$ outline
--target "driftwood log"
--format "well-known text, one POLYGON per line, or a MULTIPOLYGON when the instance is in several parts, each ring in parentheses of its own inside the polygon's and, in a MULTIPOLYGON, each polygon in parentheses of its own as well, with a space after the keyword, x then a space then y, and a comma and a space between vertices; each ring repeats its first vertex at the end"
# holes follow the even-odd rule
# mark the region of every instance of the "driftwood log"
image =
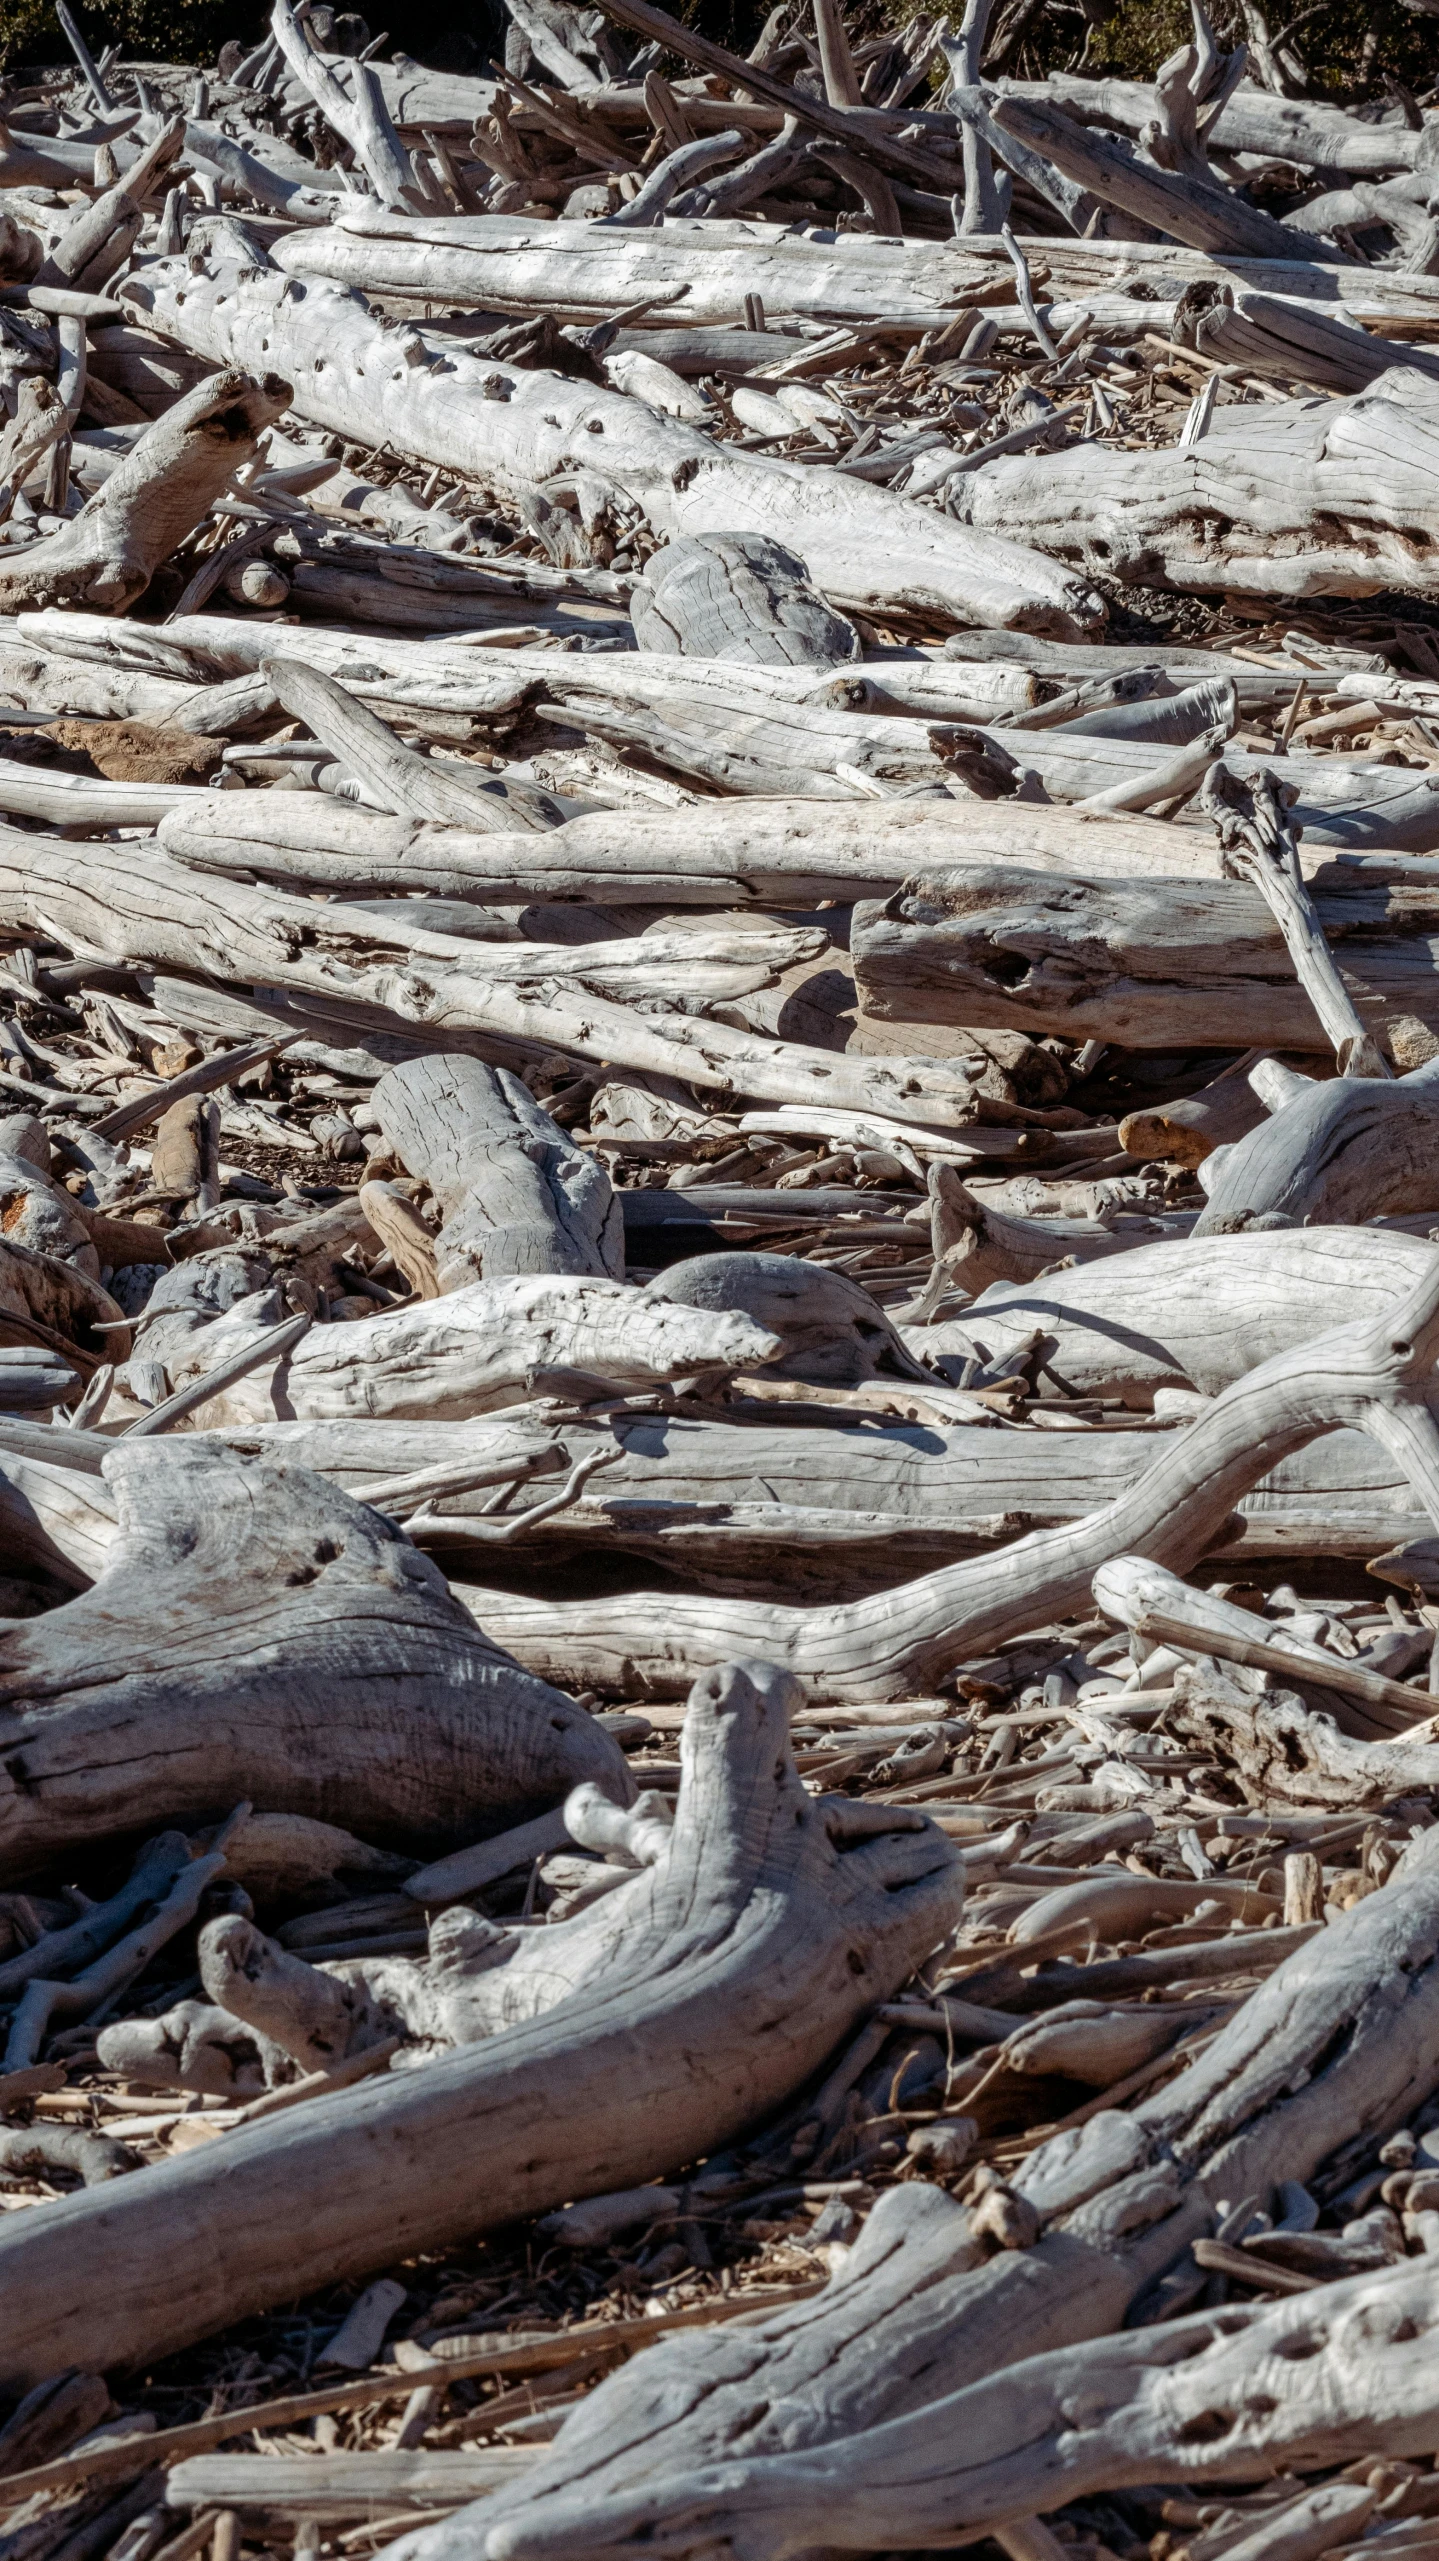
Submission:
POLYGON ((250 2310, 392 2260, 575 2197, 632 2185, 741 2132, 792 2093, 945 1935, 963 1902, 963 1862, 923 1817, 903 1810, 876 1825, 868 1809, 818 1804, 801 1789, 786 1745, 794 1682, 768 1665, 732 1665, 697 1684, 686 1727, 686 1776, 667 1853, 587 1914, 550 1932, 512 2021, 436 2063, 276 2117, 106 2195, 121 2211, 101 2225, 81 2197, 7 2222, 0 2235, 8 2313, 1 2371, 8 2389, 24 2390, 63 2360, 90 2369, 175 2348, 250 2310), (295 2218, 275 2212, 280 2193, 296 2198, 295 2218), (197 2244, 174 2257, 175 2237, 188 2230, 197 2244), (321 2208, 310 2165, 323 2161, 321 2208))
POLYGON ((413 1831, 443 1842, 481 1815, 501 1824, 590 1776, 625 1795, 626 1767, 607 1736, 581 1711, 518 1668, 481 1636, 433 1567, 381 1518, 314 1476, 252 1466, 207 1449, 148 1441, 109 1458, 114 1543, 93 1588, 61 1612, 9 1626, 3 1642, 7 1763, 2 1824, 9 1872, 23 1875, 69 1844, 163 1819, 197 1819, 241 1797, 371 1832, 413 1831))

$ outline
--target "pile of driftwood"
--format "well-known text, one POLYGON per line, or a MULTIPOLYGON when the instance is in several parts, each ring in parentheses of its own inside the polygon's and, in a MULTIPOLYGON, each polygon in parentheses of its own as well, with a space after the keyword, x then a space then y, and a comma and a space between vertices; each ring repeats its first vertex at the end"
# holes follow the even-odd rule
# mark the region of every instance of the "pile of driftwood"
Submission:
POLYGON ((1034 0, 853 42, 835 0, 780 6, 743 60, 644 0, 509 0, 504 59, 473 79, 432 72, 314 0, 204 71, 94 57, 61 0, 76 67, 10 80, 0 153, 0 2561, 218 2561, 403 2547, 404 2561, 930 2550, 994 2539, 1017 2561, 1380 2561, 1439 2540, 1439 842, 1439 103, 1316 101, 1293 25, 1223 46, 1194 0, 1193 39, 1146 84, 1033 71, 1034 0))

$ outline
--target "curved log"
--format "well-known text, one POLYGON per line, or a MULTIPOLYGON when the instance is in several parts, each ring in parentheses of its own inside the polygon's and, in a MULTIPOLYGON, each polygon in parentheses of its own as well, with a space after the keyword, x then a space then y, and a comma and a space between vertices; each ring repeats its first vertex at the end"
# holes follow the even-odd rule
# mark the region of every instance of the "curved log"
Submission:
MULTIPOLYGON (((900 1328, 912 1352, 942 1368, 974 1354, 993 1364, 1015 1353, 1039 1332, 1040 1392, 1121 1396, 1143 1410, 1161 1386, 1187 1386, 1215 1395, 1276 1354, 1380 1305, 1395 1305, 1431 1265, 1434 1249, 1424 1238, 1348 1226, 1296 1228, 1260 1235, 1195 1233, 1186 1239, 1131 1243, 1127 1251, 1081 1269, 1052 1271, 1042 1280, 992 1283, 956 1321, 900 1328)), ((1056 1255, 1071 1249, 1065 1221, 1055 1220, 1056 1255)), ((1315 1094, 1350 1093, 1355 1087, 1324 1085, 1315 1094)), ((986 1230, 1008 1226, 986 1210, 986 1230)))
POLYGON ((0 1786, 0 1850, 10 1874, 25 1872, 74 1842, 164 1821, 196 1821, 241 1798, 356 1829, 363 1837, 445 1844, 551 1805, 565 1787, 592 1776, 625 1800, 631 1789, 624 1760, 604 1729, 485 1640, 427 1560, 388 1522, 320 1478, 191 1444, 142 1440, 117 1448, 104 1465, 119 1510, 116 1542, 95 1587, 58 1610, 0 1629, 0 1703, 6 1756, 0 1786))
POLYGON ((897 1808, 883 1833, 843 1802, 809 1797, 795 1772, 786 1736, 796 1685, 766 1664, 731 1664, 697 1684, 686 1723, 682 1784, 669 1853, 579 1918, 540 1933, 562 1989, 551 2005, 537 1960, 510 2024, 419 2070, 392 2073, 284 2113, 107 2190, 103 2220, 83 2196, 4 2218, 0 2270, 6 2306, 0 2389, 19 2392, 68 2363, 94 2370, 166 2353, 240 2316, 575 2198, 633 2185, 716 2150, 785 2100, 948 1933, 963 1902, 963 1861, 925 1818, 897 1808))
MULTIPOLYGON (((809 2546, 915 2549, 1032 2517, 1088 2495, 1161 2479, 1200 2487, 1429 2453, 1439 2415, 1433 2351, 1439 2320, 1439 2279, 1428 2256, 1312 2289, 1302 2301, 1249 2302, 1029 2358, 915 2413, 810 2452, 712 2466, 667 2480, 657 2493, 592 2503, 588 2494, 544 2503, 534 2476, 501 2498, 509 2512, 482 2538, 484 2512, 403 2539, 404 2561, 436 2561, 447 2551, 484 2551, 488 2561, 555 2561, 571 2554, 705 2550, 767 2561, 809 2546)), ((1340 2477, 1266 2520, 1268 2547, 1309 2552, 1359 2537, 1378 2491, 1340 2477)))
POLYGON ((994 1555, 970 1559, 844 1608, 821 1612, 744 1602, 667 1596, 662 1624, 649 1601, 623 1598, 557 1605, 496 1592, 483 1596, 484 1619, 523 1661, 569 1676, 582 1663, 587 1684, 633 1697, 638 1686, 668 1695, 740 1645, 758 1647, 805 1678, 815 1698, 858 1701, 931 1694, 965 1661, 1083 1600, 1095 1569, 1115 1555, 1133 1552, 1181 1571, 1205 1551, 1237 1498, 1285 1455, 1342 1422, 1372 1431, 1409 1474, 1421 1501, 1439 1526, 1439 1430, 1421 1399, 1439 1353, 1439 1263, 1436 1259, 1396 1306, 1283 1352, 1239 1380, 1159 1452, 1137 1482, 1077 1523, 1032 1534, 994 1555))

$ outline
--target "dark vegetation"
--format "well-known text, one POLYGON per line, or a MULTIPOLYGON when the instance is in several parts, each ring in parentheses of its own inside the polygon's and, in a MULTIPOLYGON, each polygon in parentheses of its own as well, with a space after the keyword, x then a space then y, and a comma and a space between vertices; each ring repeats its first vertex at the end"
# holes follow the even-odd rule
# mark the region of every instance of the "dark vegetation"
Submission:
MULTIPOLYGON (((1439 0, 1376 0, 1356 8, 1351 0, 1276 0, 1225 0, 1211 11, 1218 34, 1231 44, 1248 31, 1266 32, 1285 58, 1292 92, 1381 107, 1400 94, 1408 111, 1439 96, 1439 0)), ((1190 32, 1188 0, 1038 0, 1010 0, 995 15, 990 51, 1005 72, 1036 78, 1056 68, 1145 79, 1190 32), (1021 15, 1025 24, 1018 47, 1005 38, 1021 15)), ((79 13, 94 50, 117 44, 125 57, 211 64, 227 38, 254 43, 269 17, 263 0, 91 0, 79 13)), ((437 68, 481 73, 502 42, 501 0, 410 0, 392 34, 396 45, 437 68)), ((50 0, 0 0, 0 70, 14 79, 29 67, 70 59, 50 0)), ((768 15, 764 0, 681 0, 676 14, 732 47, 748 51, 768 15)), ((851 32, 862 36, 914 16, 920 0, 862 0, 850 15, 851 32)), ((372 20, 378 32, 387 22, 378 9, 372 20)))

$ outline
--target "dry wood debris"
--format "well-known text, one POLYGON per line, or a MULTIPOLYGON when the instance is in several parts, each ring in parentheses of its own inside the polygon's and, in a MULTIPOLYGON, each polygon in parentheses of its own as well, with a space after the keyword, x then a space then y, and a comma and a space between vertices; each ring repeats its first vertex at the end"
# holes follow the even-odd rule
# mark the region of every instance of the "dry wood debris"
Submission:
POLYGON ((276 0, 269 36, 202 69, 75 53, 0 99, 0 2561, 523 2560, 985 2548, 1015 2561, 1369 2561, 1433 2550, 1439 2513, 1439 1155, 1439 93, 1349 106, 1312 95, 1291 28, 1194 33, 1149 82, 1022 76, 1031 0, 860 38, 833 0, 778 9, 744 60, 646 0, 509 0, 503 57, 478 78, 432 71, 317 0, 276 0))

